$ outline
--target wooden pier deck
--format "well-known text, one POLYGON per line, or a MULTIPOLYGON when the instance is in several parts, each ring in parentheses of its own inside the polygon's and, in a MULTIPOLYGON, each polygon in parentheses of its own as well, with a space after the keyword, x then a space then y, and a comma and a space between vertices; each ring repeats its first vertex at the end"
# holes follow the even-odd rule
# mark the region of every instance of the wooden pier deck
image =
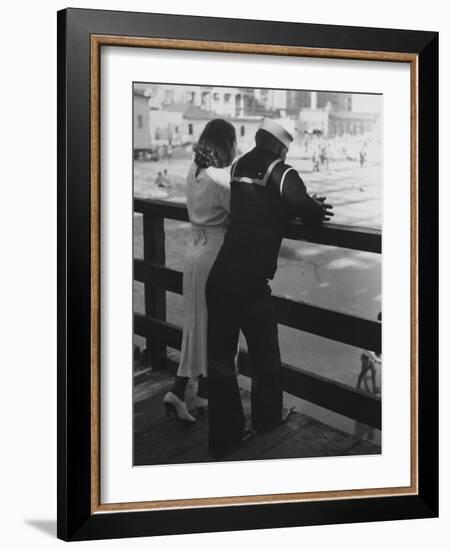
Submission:
MULTIPOLYGON (((199 415, 195 424, 187 425, 180 423, 166 417, 162 401, 164 395, 170 388, 173 381, 172 372, 165 370, 152 372, 148 371, 135 374, 134 393, 134 465, 180 464, 189 463, 215 462, 209 455, 207 446, 208 420, 207 414, 199 415)), ((334 428, 296 411, 286 423, 270 433, 256 436, 239 449, 234 450, 222 458, 221 461, 258 460, 269 459, 379 454, 381 450, 379 446, 334 428)), ((241 396, 246 416, 250 417, 250 393, 246 390, 241 388, 241 396)), ((192 410, 193 398, 191 387, 186 400, 188 408, 192 410)))

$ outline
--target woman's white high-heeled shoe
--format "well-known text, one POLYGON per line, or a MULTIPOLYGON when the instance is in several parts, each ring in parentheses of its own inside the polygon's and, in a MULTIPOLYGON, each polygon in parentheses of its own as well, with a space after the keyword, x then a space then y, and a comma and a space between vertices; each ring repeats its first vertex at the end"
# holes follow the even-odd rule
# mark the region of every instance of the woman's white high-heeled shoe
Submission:
POLYGON ((193 423, 197 421, 189 412, 186 406, 185 402, 180 399, 172 392, 168 392, 165 396, 163 400, 166 411, 166 416, 173 416, 179 421, 193 423))
POLYGON ((203 414, 208 408, 208 399, 205 398, 198 395, 197 395, 195 399, 195 406, 199 414, 203 414))

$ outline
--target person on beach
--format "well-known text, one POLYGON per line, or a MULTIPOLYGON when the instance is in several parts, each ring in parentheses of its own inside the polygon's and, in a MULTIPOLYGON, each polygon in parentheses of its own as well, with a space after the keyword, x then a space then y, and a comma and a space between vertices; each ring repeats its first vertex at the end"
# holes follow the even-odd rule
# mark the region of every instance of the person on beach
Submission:
POLYGON ((158 187, 165 187, 164 180, 162 172, 158 172, 157 176, 155 179, 155 185, 158 187))
POLYGON ((224 239, 229 215, 230 185, 230 166, 236 154, 236 134, 233 124, 221 119, 214 119, 207 123, 194 149, 194 160, 190 167, 186 182, 187 207, 191 228, 185 256, 183 276, 184 326, 183 332, 180 363, 174 384, 163 400, 167 413, 182 421, 194 423, 196 418, 188 411, 185 401, 185 394, 189 379, 198 377, 197 408, 202 409, 208 405, 207 362, 207 312, 205 294, 205 288, 208 275, 224 239))
MULTIPOLYGON (((372 386, 372 394, 379 394, 380 390, 376 382, 377 373, 381 368, 382 357, 380 352, 368 350, 363 350, 361 354, 361 369, 357 381, 356 387, 358 390, 363 382, 366 391, 370 392, 368 381, 370 379, 372 386)), ((381 322, 382 318, 381 312, 378 312, 377 321, 381 322)))
POLYGON ((208 353, 209 423, 209 451, 216 459, 248 439, 235 366, 235 356, 240 329, 247 340, 252 380, 251 395, 251 418, 253 431, 264 433, 276 427, 286 419, 289 411, 283 408, 281 377, 281 364, 276 316, 268 281, 274 277, 284 228, 287 221, 299 217, 305 224, 316 225, 331 218, 331 206, 324 203, 325 198, 315 199, 308 194, 305 186, 297 171, 284 162, 293 137, 279 121, 264 119, 255 136, 255 147, 235 162, 231 169, 231 195, 229 223, 222 247, 210 272, 206 287, 206 299, 208 311, 208 330, 207 349, 208 353))
POLYGON ((164 186, 170 188, 171 186, 171 179, 168 173, 168 169, 164 169, 162 177, 162 180, 164 184, 164 186))

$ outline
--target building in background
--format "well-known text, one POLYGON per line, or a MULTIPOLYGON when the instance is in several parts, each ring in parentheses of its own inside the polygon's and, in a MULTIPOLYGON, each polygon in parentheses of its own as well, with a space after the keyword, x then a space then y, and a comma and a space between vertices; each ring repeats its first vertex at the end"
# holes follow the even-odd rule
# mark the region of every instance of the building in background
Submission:
POLYGON ((263 116, 267 116, 290 123, 294 134, 299 138, 310 135, 318 135, 328 138, 347 136, 362 136, 370 134, 374 135, 379 129, 380 97, 360 94, 320 91, 256 89, 213 86, 195 86, 147 84, 136 84, 134 91, 134 136, 135 152, 150 152, 162 145, 178 146, 195 143, 208 120, 219 117, 227 119, 235 125, 239 144, 246 150, 252 143, 254 135, 263 116))
POLYGON ((341 111, 343 112, 330 112, 328 118, 328 131, 327 135, 330 137, 348 135, 361 135, 372 134, 378 131, 378 114, 370 113, 360 113, 341 111))
POLYGON ((305 91, 293 91, 288 93, 288 102, 287 111, 292 117, 297 113, 298 119, 297 130, 299 134, 319 134, 325 137, 346 136, 358 136, 377 133, 379 129, 379 116, 381 104, 379 96, 369 96, 365 94, 355 94, 335 92, 305 91))
POLYGON ((208 121, 221 116, 234 124, 239 142, 244 142, 248 140, 252 140, 261 121, 261 116, 242 115, 238 116, 229 116, 221 114, 214 110, 208 110, 197 106, 191 103, 172 103, 161 110, 149 109, 149 129, 150 139, 153 144, 169 144, 174 146, 190 144, 196 142, 208 121))
POLYGON ((145 90, 135 88, 133 92, 133 100, 134 98, 133 107, 133 135, 134 141, 133 141, 135 153, 139 154, 141 152, 149 151, 151 145, 150 132, 149 128, 150 124, 148 98, 143 91, 145 90))

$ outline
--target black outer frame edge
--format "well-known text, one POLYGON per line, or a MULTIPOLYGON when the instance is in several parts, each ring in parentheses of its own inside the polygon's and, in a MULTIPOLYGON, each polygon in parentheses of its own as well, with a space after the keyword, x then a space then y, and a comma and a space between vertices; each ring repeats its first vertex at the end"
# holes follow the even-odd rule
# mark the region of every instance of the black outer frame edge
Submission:
POLYGON ((419 82, 418 121, 419 147, 418 160, 419 182, 418 188, 419 246, 419 362, 419 493, 437 517, 439 506, 438 481, 439 456, 438 447, 439 432, 438 405, 438 310, 439 306, 438 297, 438 165, 439 157, 438 144, 439 134, 438 101, 439 97, 438 80, 438 46, 439 36, 437 32, 421 52, 419 58, 419 82))
POLYGON ((58 532, 58 537, 67 540, 81 540, 266 528, 434 517, 438 514, 437 469, 437 269, 424 269, 437 264, 437 67, 437 33, 431 32, 290 23, 77 9, 58 11, 58 532), (419 411, 427 416, 427 425, 419 421, 419 452, 420 484, 418 496, 405 496, 270 504, 90 514, 90 438, 85 435, 90 433, 90 230, 88 222, 90 210, 89 182, 90 102, 90 34, 103 34, 193 39, 379 51, 398 51, 420 54, 419 134, 436 139, 419 140, 419 217, 419 227, 421 283, 419 289, 420 365, 433 356, 432 375, 423 368, 419 370, 419 411), (430 208, 436 212, 435 219, 426 218, 430 208))
POLYGON ((70 540, 91 540, 109 538, 125 538, 196 533, 266 529, 348 523, 357 523, 425 518, 430 518, 436 516, 419 496, 398 497, 354 499, 269 504, 198 508, 182 510, 143 511, 94 514, 74 535, 70 540))
POLYGON ((66 264, 65 260, 66 248, 66 233, 65 229, 66 215, 66 168, 65 163, 66 151, 65 94, 65 82, 66 74, 65 51, 66 17, 64 12, 58 12, 57 17, 57 169, 57 274, 57 359, 58 363, 57 372, 57 431, 58 435, 57 452, 57 537, 66 539, 67 533, 66 475, 67 456, 65 443, 66 431, 65 391, 66 383, 66 369, 65 354, 66 324, 65 314, 66 290, 66 264))
POLYGON ((313 48, 328 48, 411 53, 417 53, 423 49, 436 33, 432 31, 424 31, 303 23, 283 21, 257 20, 167 14, 74 8, 68 8, 67 12, 72 19, 76 20, 93 34, 109 34, 123 36, 171 38, 201 40, 298 46, 313 48))
POLYGON ((73 23, 68 11, 58 12, 58 68, 60 72, 58 80, 58 242, 58 325, 60 325, 58 357, 58 469, 57 536, 68 541, 73 535, 90 517, 90 315, 90 131, 90 87, 89 36, 73 23))

